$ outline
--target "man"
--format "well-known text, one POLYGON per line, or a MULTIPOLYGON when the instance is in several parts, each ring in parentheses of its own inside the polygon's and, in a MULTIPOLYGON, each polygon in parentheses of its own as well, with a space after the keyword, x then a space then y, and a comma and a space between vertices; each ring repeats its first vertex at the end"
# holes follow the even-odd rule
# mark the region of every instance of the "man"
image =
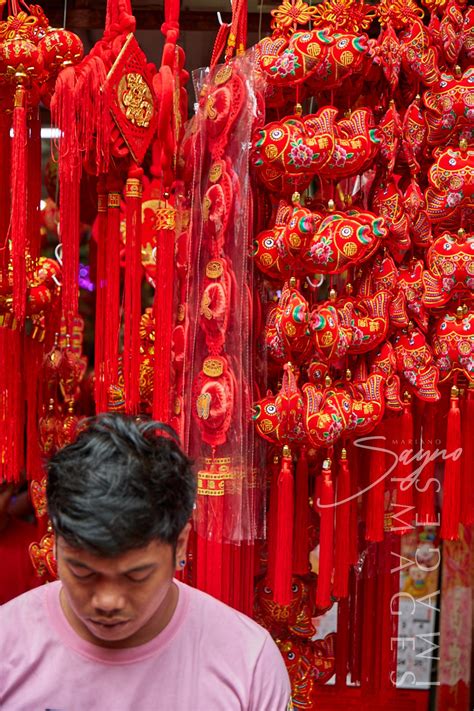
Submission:
POLYGON ((174 571, 183 567, 197 485, 188 458, 181 452, 172 429, 154 422, 140 423, 121 416, 103 415, 91 420, 75 442, 57 453, 48 464, 48 509, 55 533, 59 581, 20 596, 1 608, 0 708, 4 711, 158 711, 283 711, 291 705, 288 676, 278 649, 267 632, 247 617, 173 578, 174 571))
POLYGON ((37 537, 37 530, 34 525, 22 520, 11 513, 11 501, 16 487, 14 483, 0 480, 0 605, 40 584, 42 580, 36 576, 28 552, 29 546, 37 537))

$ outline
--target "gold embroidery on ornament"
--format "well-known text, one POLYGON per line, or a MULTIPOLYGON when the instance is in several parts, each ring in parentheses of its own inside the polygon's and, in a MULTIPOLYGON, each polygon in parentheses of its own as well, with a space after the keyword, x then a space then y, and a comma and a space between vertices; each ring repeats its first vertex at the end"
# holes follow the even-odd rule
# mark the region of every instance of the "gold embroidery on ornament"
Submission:
POLYGON ((117 92, 120 107, 126 118, 134 125, 140 128, 148 128, 154 111, 153 95, 148 85, 141 74, 137 73, 129 73, 122 77, 119 83, 117 92))

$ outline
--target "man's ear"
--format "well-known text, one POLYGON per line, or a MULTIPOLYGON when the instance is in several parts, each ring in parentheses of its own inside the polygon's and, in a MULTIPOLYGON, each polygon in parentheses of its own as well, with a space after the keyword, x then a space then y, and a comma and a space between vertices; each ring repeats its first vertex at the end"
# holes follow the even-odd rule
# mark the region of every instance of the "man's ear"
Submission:
POLYGON ((187 546, 190 532, 191 530, 191 524, 189 521, 184 527, 180 533, 177 540, 176 553, 176 570, 182 570, 186 561, 187 546))

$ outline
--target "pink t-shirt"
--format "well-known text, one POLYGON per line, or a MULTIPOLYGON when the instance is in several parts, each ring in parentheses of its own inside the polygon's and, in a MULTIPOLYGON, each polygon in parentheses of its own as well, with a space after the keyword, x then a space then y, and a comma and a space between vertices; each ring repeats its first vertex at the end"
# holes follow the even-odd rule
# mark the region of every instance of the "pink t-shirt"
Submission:
POLYGON ((209 596, 175 580, 179 590, 178 604, 171 621, 161 633, 148 643, 129 649, 109 649, 100 647, 84 640, 76 634, 64 616, 59 599, 60 581, 30 591, 2 606, 0 610, 0 708, 5 711, 285 711, 290 704, 290 685, 282 657, 267 631, 245 616, 209 596))

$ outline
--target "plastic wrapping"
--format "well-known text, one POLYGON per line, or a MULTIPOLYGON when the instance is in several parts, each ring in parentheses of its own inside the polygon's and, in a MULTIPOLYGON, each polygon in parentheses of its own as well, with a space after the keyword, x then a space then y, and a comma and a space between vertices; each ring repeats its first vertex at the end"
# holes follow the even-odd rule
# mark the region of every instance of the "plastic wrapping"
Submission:
POLYGON ((193 75, 198 103, 193 135, 194 175, 187 262, 194 267, 187 272, 187 332, 185 400, 192 406, 183 431, 186 449, 196 462, 198 470, 198 499, 195 518, 198 545, 197 584, 225 598, 229 581, 223 545, 254 541, 257 534, 254 435, 251 419, 254 357, 251 351, 253 323, 252 304, 252 268, 250 246, 253 211, 249 175, 249 154, 252 133, 257 116, 257 94, 259 89, 254 71, 253 57, 250 53, 211 69, 199 70, 193 75))

